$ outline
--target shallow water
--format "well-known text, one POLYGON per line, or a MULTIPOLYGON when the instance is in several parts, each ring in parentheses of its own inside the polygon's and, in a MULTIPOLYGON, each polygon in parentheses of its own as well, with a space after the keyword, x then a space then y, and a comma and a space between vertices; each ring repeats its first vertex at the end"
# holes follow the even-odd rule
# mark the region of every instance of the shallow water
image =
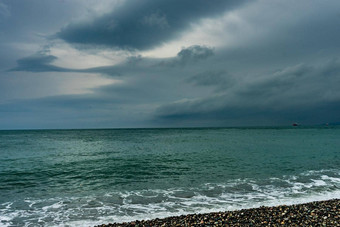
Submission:
POLYGON ((340 197, 340 127, 299 128, 279 128, 155 129, 82 130, 0 131, 0 226, 57 226, 92 225, 110 222, 117 222, 190 213, 229 210, 267 205, 288 204, 327 199, 340 197))

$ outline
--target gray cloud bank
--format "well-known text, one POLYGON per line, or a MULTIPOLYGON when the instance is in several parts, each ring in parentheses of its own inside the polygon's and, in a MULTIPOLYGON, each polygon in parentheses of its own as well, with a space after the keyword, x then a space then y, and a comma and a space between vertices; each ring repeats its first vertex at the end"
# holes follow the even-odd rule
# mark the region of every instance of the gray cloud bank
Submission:
POLYGON ((332 60, 326 64, 318 66, 311 66, 302 64, 280 70, 268 75, 254 75, 253 79, 250 79, 246 82, 239 82, 230 88, 217 95, 202 99, 179 102, 168 104, 158 108, 157 113, 158 119, 162 119, 166 122, 176 124, 179 122, 194 125, 209 118, 209 124, 222 125, 258 125, 287 124, 290 122, 298 121, 308 124, 319 124, 339 121, 340 107, 340 91, 338 87, 340 83, 340 61, 332 60))

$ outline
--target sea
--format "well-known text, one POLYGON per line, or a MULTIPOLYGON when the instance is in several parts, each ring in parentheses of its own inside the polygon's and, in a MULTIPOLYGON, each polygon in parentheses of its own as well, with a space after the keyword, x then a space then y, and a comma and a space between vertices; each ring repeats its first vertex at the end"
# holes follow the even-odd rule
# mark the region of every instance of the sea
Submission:
POLYGON ((225 211, 265 206, 285 205, 340 198, 340 126, 298 127, 287 127, 212 128, 130 129, 62 130, 18 130, 0 131, 0 226, 92 226, 102 224, 165 217, 186 214, 225 211))

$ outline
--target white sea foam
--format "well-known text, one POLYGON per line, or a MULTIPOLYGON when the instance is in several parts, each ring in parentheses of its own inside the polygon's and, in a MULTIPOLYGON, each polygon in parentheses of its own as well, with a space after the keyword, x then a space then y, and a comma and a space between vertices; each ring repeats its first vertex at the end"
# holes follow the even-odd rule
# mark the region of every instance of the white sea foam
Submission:
POLYGON ((209 183, 203 184, 199 187, 161 189, 151 190, 117 191, 108 192, 104 195, 95 194, 84 197, 50 198, 45 200, 28 198, 23 201, 13 201, 0 204, 0 226, 28 226, 32 224, 36 226, 91 226, 102 223, 131 221, 138 219, 148 219, 193 213, 200 213, 242 209, 263 206, 273 206, 283 204, 288 205, 307 202, 340 198, 340 170, 322 170, 320 171, 310 171, 294 176, 285 176, 281 178, 259 179, 237 179, 222 183, 209 183))

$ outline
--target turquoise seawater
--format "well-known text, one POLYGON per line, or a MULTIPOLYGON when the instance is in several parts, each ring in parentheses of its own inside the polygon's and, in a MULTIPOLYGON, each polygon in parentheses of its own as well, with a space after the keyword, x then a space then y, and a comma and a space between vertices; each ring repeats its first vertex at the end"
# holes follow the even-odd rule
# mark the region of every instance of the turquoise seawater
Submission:
POLYGON ((192 213, 239 209, 268 205, 289 204, 334 198, 340 198, 340 127, 289 127, 285 128, 230 128, 178 129, 128 129, 106 130, 50 130, 0 131, 0 226, 89 226, 103 223, 128 221, 192 213))

